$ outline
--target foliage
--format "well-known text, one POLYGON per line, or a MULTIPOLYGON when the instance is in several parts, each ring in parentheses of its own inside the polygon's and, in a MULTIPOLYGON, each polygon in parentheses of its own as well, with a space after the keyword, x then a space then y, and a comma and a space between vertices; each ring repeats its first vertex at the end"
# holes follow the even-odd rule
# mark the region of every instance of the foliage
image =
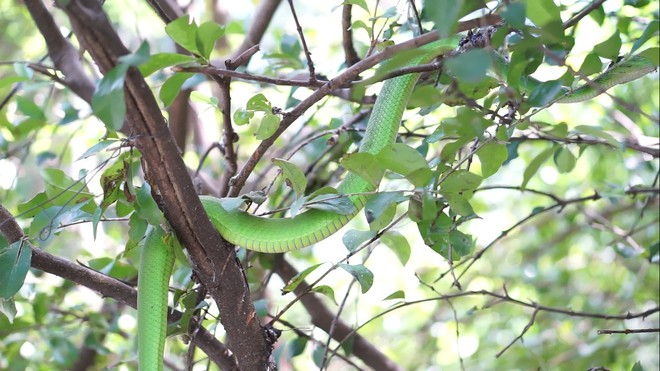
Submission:
MULTIPOLYGON (((625 0, 624 4, 539 1, 496 2, 486 9, 481 1, 409 2, 382 1, 294 2, 297 21, 284 2, 249 64, 215 70, 248 36, 252 4, 222 5, 230 16, 218 25, 203 8, 207 2, 194 1, 188 14, 166 25, 144 2, 109 1, 103 6, 131 53, 121 58, 113 69, 95 77, 94 97, 88 102, 46 56, 50 51, 26 8, 0 0, 0 117, 0 203, 13 214, 27 237, 16 242, 0 237, 0 369, 74 369, 87 351, 94 355, 88 367, 135 369, 135 312, 109 290, 104 297, 75 284, 68 275, 37 270, 29 246, 135 285, 142 239, 148 226, 164 223, 159 190, 148 176, 158 164, 148 163, 135 144, 141 139, 124 131, 131 117, 123 83, 135 66, 143 73, 170 124, 191 174, 204 193, 229 195, 225 202, 237 208, 247 200, 251 211, 270 216, 295 215, 306 207, 351 214, 355 209, 333 189, 345 168, 371 181, 386 176, 352 224, 314 247, 277 256, 237 250, 261 322, 284 330, 274 349, 275 362, 297 368, 369 368, 388 358, 405 369, 646 369, 658 369, 659 248, 658 75, 654 72, 583 103, 557 104, 564 91, 594 79, 619 57, 639 53, 658 64, 658 14, 650 2, 625 0), (430 65, 410 99, 397 142, 378 154, 356 153, 379 80, 403 69, 416 50, 397 50, 388 62, 361 68, 361 78, 351 74, 346 49, 354 48, 362 59, 433 28, 445 36, 466 28, 466 20, 476 18, 493 27, 502 19, 508 26, 473 29, 475 48, 444 58, 442 70, 430 65), (351 40, 343 39, 337 25, 345 7, 350 8, 351 40), (340 88, 310 101, 328 80, 340 88), (378 357, 359 353, 365 342, 383 353, 378 357), (477 45, 483 35, 489 46, 477 45), (299 24, 305 39, 295 32, 299 24)), ((183 368, 188 344, 181 341, 191 318, 201 316, 201 325, 229 344, 215 298, 206 297, 187 254, 179 250, 173 276, 171 301, 182 315, 170 326, 166 359, 183 368)), ((63 10, 47 9, 62 29, 71 26, 63 10)), ((214 367, 205 353, 194 352, 195 368, 214 367)), ((86 70, 95 63, 84 53, 86 70)))

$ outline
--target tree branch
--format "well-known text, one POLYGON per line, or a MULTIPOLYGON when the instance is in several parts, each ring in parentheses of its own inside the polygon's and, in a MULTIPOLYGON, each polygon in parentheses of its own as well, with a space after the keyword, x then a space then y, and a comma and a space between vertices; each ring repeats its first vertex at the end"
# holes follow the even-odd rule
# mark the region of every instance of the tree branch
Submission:
MULTIPOLYGON (((227 333, 230 347, 237 358, 242 369, 269 369, 272 344, 261 327, 249 294, 249 290, 241 269, 236 260, 234 251, 220 236, 210 222, 198 198, 176 145, 150 89, 138 71, 132 67, 126 74, 125 87, 128 123, 121 131, 134 138, 136 145, 142 154, 146 165, 145 172, 153 187, 163 197, 161 207, 180 240, 187 249, 195 272, 216 301, 222 313, 221 320, 227 333)), ((78 38, 104 73, 113 68, 119 57, 128 53, 97 0, 70 0, 63 5, 78 38)))
MULTIPOLYGON (((32 267, 65 279, 95 291, 106 297, 110 297, 125 305, 133 308, 137 308, 137 291, 132 287, 121 281, 49 253, 35 247, 26 241, 27 246, 31 249, 32 255, 31 265, 32 267)), ((235 360, 226 347, 204 328, 193 320, 190 325, 199 329, 192 337, 192 342, 208 355, 223 369, 235 369, 235 360)), ((0 203, 0 233, 11 243, 27 238, 21 228, 7 209, 0 203)), ((172 323, 179 320, 183 316, 181 312, 176 311, 168 316, 168 322, 172 323)))

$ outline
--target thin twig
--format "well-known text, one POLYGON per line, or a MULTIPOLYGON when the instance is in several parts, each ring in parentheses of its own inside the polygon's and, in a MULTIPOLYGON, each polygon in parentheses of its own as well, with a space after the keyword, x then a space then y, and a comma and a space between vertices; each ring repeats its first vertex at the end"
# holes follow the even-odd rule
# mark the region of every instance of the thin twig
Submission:
POLYGON ((297 16, 293 2, 293 0, 288 0, 292 15, 294 19, 304 52, 306 56, 309 73, 309 78, 312 83, 316 80, 315 74, 315 70, 313 61, 311 57, 311 53, 308 48, 304 35, 303 31, 297 16))
POLYGON ((608 334, 624 334, 645 333, 660 333, 660 328, 647 328, 643 329, 634 329, 616 330, 602 329, 597 331, 597 334, 601 335, 608 334))

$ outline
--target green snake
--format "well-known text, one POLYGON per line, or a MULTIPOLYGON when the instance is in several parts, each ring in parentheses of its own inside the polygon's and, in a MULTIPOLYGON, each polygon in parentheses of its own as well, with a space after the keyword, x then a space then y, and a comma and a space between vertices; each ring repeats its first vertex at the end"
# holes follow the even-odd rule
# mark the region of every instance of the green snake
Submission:
MULTIPOLYGON (((364 194, 375 190, 376 186, 353 173, 348 173, 337 189, 339 193, 347 195, 355 206, 355 211, 348 216, 315 209, 311 209, 292 218, 263 218, 238 210, 226 211, 219 199, 205 196, 200 197, 203 206, 212 222, 224 239, 235 245, 262 253, 280 253, 304 248, 322 240, 336 232, 350 221, 365 204, 367 199, 364 194)), ((173 247, 167 241, 168 235, 158 226, 154 226, 146 236, 140 264, 138 283, 138 350, 139 366, 141 370, 161 370, 167 323, 167 298, 169 278, 174 260, 173 247)), ((385 81, 373 109, 358 152, 377 153, 394 142, 409 97, 420 74, 408 74, 385 81)), ((613 86, 634 80, 656 69, 650 61, 640 57, 630 57, 593 80, 593 84, 589 84, 567 93, 556 101, 567 103, 589 100, 613 86), (597 83, 601 89, 592 88, 597 83)), ((458 38, 438 40, 420 48, 421 53, 408 62, 409 67, 427 63, 437 56, 455 48, 458 38)))

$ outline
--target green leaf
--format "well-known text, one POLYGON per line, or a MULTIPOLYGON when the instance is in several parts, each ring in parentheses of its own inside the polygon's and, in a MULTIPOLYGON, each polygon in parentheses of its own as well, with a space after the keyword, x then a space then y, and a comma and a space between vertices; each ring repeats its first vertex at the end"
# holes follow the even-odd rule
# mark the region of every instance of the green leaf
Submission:
POLYGON ((319 285, 321 286, 316 286, 310 291, 317 293, 319 293, 331 299, 336 306, 337 302, 335 298, 334 290, 330 286, 324 285, 319 285))
POLYGON ((192 102, 201 103, 205 104, 211 107, 211 108, 218 109, 218 106, 219 102, 217 97, 207 95, 198 91, 192 91, 190 95, 190 98, 192 102))
POLYGON ((653 36, 658 34, 660 25, 660 21, 656 20, 651 21, 647 26, 640 37, 636 40, 631 49, 630 53, 632 54, 642 46, 653 36))
POLYGON ((0 79, 0 89, 5 89, 17 83, 23 82, 25 81, 29 81, 29 79, 20 76, 16 76, 10 75, 0 79))
POLYGON ((159 97, 163 103, 167 107, 172 103, 179 93, 184 83, 194 75, 193 73, 186 73, 178 72, 169 77, 162 85, 159 91, 159 97))
POLYGON ((368 199, 365 205, 365 212, 369 221, 380 217, 384 213, 386 209, 409 198, 402 196, 400 192, 380 192, 373 196, 368 199))
POLYGON ((19 240, 0 250, 0 297, 6 299, 13 297, 19 291, 23 284, 28 271, 30 267, 31 257, 31 247, 23 240, 19 240))
POLYGON ((342 263, 338 265, 347 272, 351 274, 357 280, 361 286, 361 291, 364 295, 372 286, 374 277, 372 272, 367 268, 363 265, 351 265, 342 263))
POLYGON ((272 113, 271 103, 267 99, 263 94, 260 93, 255 95, 249 99, 246 105, 246 109, 249 111, 262 111, 272 113))
POLYGON ((486 78, 486 74, 491 64, 491 56, 488 51, 481 49, 472 49, 453 58, 448 59, 445 63, 445 66, 449 74, 457 78, 461 81, 469 83, 478 83, 486 78))
POLYGON ((311 209, 315 209, 322 210, 344 215, 350 215, 356 212, 355 206, 349 198, 345 196, 336 194, 322 194, 310 200, 306 206, 311 209))
MULTIPOLYGON (((40 171, 42 177, 46 183, 46 192, 52 204, 59 206, 80 204, 84 204, 93 199, 94 195, 90 193, 85 184, 85 179, 78 180, 74 180, 64 173, 61 169, 47 168, 40 171)), ((91 204, 89 206, 85 206, 84 209, 91 214, 94 212, 95 206, 91 204)))
POLYGON ((631 371, 644 371, 644 369, 640 361, 637 361, 633 366, 631 369, 631 371))
POLYGON ((574 128, 576 132, 589 135, 602 139, 615 148, 619 148, 619 143, 613 136, 608 133, 604 131, 599 127, 595 126, 579 125, 574 128))
POLYGON ((566 138, 568 134, 568 127, 566 123, 565 122, 561 122, 554 125, 550 125, 548 129, 543 129, 544 132, 558 138, 566 138))
POLYGON ((400 261, 403 266, 406 265, 410 257, 411 252, 411 248, 409 244, 407 239, 403 235, 396 231, 389 231, 381 236, 380 241, 387 246, 393 251, 400 261))
POLYGON ((110 139, 112 140, 102 140, 95 144, 84 152, 76 161, 90 157, 95 155, 99 152, 105 149, 111 145, 114 144, 118 143, 118 140, 114 139, 110 139))
POLYGON ((359 6, 361 8, 366 12, 369 13, 369 9, 366 0, 344 0, 342 3, 342 5, 346 4, 350 4, 359 6))
POLYGON ((451 210, 457 214, 461 216, 469 216, 474 214, 473 209, 469 202, 465 197, 458 193, 452 193, 442 192, 442 194, 445 198, 451 210))
POLYGON ((515 28, 521 29, 525 27, 526 11, 526 7, 524 3, 515 2, 507 5, 504 9, 501 14, 506 23, 515 28))
POLYGON ((365 23, 365 22, 361 20, 356 20, 358 21, 353 22, 351 26, 352 31, 353 30, 364 29, 367 34, 367 36, 370 36, 372 33, 372 28, 365 23))
POLYGON ((242 197, 226 197, 221 199, 220 198, 220 203, 223 209, 227 210, 225 211, 229 211, 238 210, 246 201, 246 199, 242 197))
POLYGON ((583 76, 588 76, 593 74, 600 73, 602 69, 602 63, 599 57, 594 53, 589 53, 586 57, 577 73, 583 76))
POLYGON ((160 225, 164 218, 161 211, 153 198, 151 194, 151 186, 147 183, 145 183, 137 190, 135 207, 137 214, 151 225, 156 226, 160 225))
POLYGON ((290 162, 283 159, 273 158, 272 162, 281 169, 286 183, 295 192, 297 197, 303 197, 307 184, 307 180, 303 171, 294 164, 290 162))
POLYGON ((618 57, 620 48, 622 44, 620 36, 618 31, 615 31, 608 39, 596 45, 593 50, 594 53, 602 57, 607 59, 614 60, 618 57))
POLYGON ((340 161, 340 164, 349 171, 359 176, 373 186, 377 186, 383 175, 383 169, 374 154, 363 152, 345 154, 340 161))
POLYGON ((353 230, 353 229, 346 232, 342 237, 342 241, 345 246, 349 252, 353 252, 360 246, 365 242, 371 239, 376 236, 377 232, 371 230, 365 231, 353 230))
POLYGON ((290 358, 293 358, 303 353, 307 343, 307 338, 299 336, 300 337, 297 337, 293 340, 288 343, 288 349, 287 353, 290 358))
POLYGON ((388 300, 401 299, 405 301, 405 293, 403 290, 399 290, 392 293, 383 299, 382 298, 383 301, 388 300))
POLYGON ((123 64, 118 64, 104 75, 104 76, 99 82, 92 98, 92 110, 97 117, 102 121, 108 130, 113 131, 118 131, 122 128, 126 112, 126 107, 124 99, 124 82, 125 76, 128 66, 123 64))
POLYGON ((269 300, 265 299, 258 299, 260 300, 255 300, 253 303, 258 317, 263 318, 267 316, 268 314, 269 300))
POLYGON ((563 147, 559 147, 554 155, 554 161, 556 166, 559 173, 567 173, 573 170, 575 166, 576 162, 576 158, 568 148, 563 147))
POLYGON ((111 277, 123 280, 130 280, 136 277, 137 273, 137 269, 132 265, 125 262, 107 257, 92 259, 88 261, 89 267, 111 277))
POLYGON ((41 211, 53 205, 51 199, 46 192, 37 193, 33 198, 28 201, 18 205, 17 209, 22 218, 32 218, 41 211))
POLYGON ((481 183, 483 179, 480 175, 475 174, 463 169, 459 169, 451 174, 442 182, 441 187, 441 192, 461 192, 473 190, 477 188, 481 183))
POLYGON ((265 140, 269 138, 274 135, 278 128, 280 123, 280 116, 270 113, 265 113, 262 118, 258 128, 255 134, 256 139, 261 140, 265 140))
POLYGON ((390 204, 377 218, 373 218, 370 214, 365 211, 369 225, 370 230, 377 231, 386 228, 389 224, 394 218, 396 216, 397 204, 390 204))
POLYGON ((558 5, 552 0, 528 0, 524 2, 527 6, 527 17, 538 26, 542 28, 551 27, 552 25, 561 24, 562 22, 558 5))
POLYGON ((191 21, 188 15, 185 15, 171 22, 165 26, 165 32, 178 44, 190 52, 201 55, 197 47, 197 24, 193 21, 191 21))
POLYGON ((146 231, 149 225, 146 220, 142 219, 137 213, 132 213, 129 218, 129 222, 128 224, 129 228, 128 233, 129 238, 126 244, 125 251, 127 253, 137 246, 144 237, 146 235, 146 231))
POLYGON ((643 57, 651 62, 657 67, 660 65, 660 55, 659 48, 655 47, 656 48, 650 48, 646 49, 638 54, 639 56, 643 57))
POLYGON ((224 27, 212 21, 207 21, 209 22, 202 23, 197 30, 196 35, 196 41, 197 49, 202 57, 208 60, 214 48, 214 46, 217 40, 224 36, 225 31, 224 27))
POLYGON ((178 65, 195 62, 196 58, 192 56, 182 54, 174 53, 158 53, 153 55, 144 63, 140 65, 139 69, 142 75, 146 77, 154 73, 155 72, 170 66, 178 65))
POLYGON ((460 12, 463 5, 463 0, 452 0, 434 1, 424 0, 424 11, 433 22, 441 38, 447 37, 455 32, 460 12))
POLYGON ((316 366, 320 369, 322 366, 323 359, 326 352, 326 347, 318 344, 317 343, 314 347, 312 355, 312 359, 315 365, 316 366))
POLYGON ((233 120, 236 125, 241 126, 249 123, 251 117, 253 117, 253 112, 249 112, 246 110, 242 109, 238 109, 234 112, 233 116, 233 120))
POLYGON ((15 304, 15 302, 13 298, 5 299, 0 297, 0 313, 4 314, 8 320, 9 323, 13 323, 15 316, 16 318, 17 310, 15 304))
POLYGON ((498 143, 491 142, 480 148, 476 153, 481 163, 481 172, 483 179, 487 178, 496 173, 508 157, 508 153, 506 145, 498 143))
POLYGON ((554 101, 557 96, 561 93, 562 89, 562 84, 560 80, 555 80, 551 81, 547 81, 540 84, 531 92, 527 101, 528 104, 533 107, 542 107, 554 101))
POLYGON ((454 262, 469 254, 472 248, 472 239, 467 235, 457 230, 451 230, 448 235, 448 239, 442 240, 438 243, 432 246, 433 250, 448 260, 450 257, 450 247, 451 249, 451 257, 454 262))
POLYGON ((46 117, 42 109, 35 103, 31 100, 21 96, 15 96, 14 99, 16 102, 18 110, 24 115, 31 118, 39 120, 45 120, 46 117))
POLYGON ((433 176, 433 172, 430 169, 424 157, 415 149, 403 143, 395 143, 384 148, 381 152, 376 155, 376 159, 380 162, 381 166, 404 176, 414 185, 418 187, 426 186, 433 176))
POLYGON ((551 147, 546 149, 536 156, 530 163, 525 170, 523 176, 523 181, 520 188, 525 188, 529 181, 536 173, 544 162, 552 156, 555 151, 555 147, 551 147))
POLYGON ((137 67, 144 63, 148 61, 150 57, 150 50, 149 45, 147 41, 143 41, 140 46, 136 52, 130 54, 124 55, 118 58, 118 62, 123 65, 137 67))
POLYGON ((324 263, 319 263, 309 267, 295 275, 294 277, 290 279, 286 286, 282 289, 282 293, 285 294, 292 292, 300 285, 309 274, 324 263))

